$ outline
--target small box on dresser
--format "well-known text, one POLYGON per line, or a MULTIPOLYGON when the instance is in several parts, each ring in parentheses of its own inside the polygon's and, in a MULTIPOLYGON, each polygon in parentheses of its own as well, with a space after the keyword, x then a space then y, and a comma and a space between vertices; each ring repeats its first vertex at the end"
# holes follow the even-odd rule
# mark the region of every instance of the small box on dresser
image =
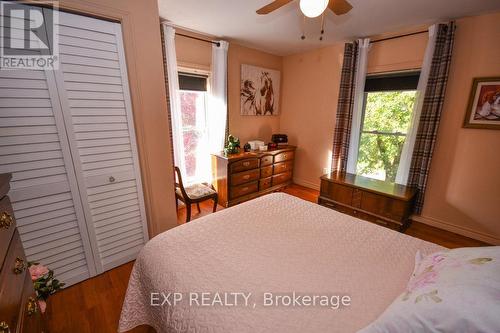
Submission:
POLYGON ((213 184, 217 191, 219 196, 219 203, 225 207, 231 206, 283 188, 291 184, 292 182, 296 147, 288 145, 265 151, 244 152, 227 156, 220 154, 212 154, 212 172, 213 184))
POLYGON ((340 172, 325 175, 321 177, 321 182, 320 195, 318 201, 319 204, 359 218, 365 220, 399 231, 403 231, 408 227, 411 222, 410 217, 413 212, 417 191, 413 188, 385 181, 378 180, 353 174, 340 172))
POLYGON ((11 178, 11 174, 0 174, 0 291, 0 333, 13 333, 17 332, 28 333, 37 333, 46 332, 43 318, 39 310, 33 285, 27 267, 27 262, 19 234, 16 228, 16 223, 11 203, 7 195, 10 188, 9 182, 11 178))

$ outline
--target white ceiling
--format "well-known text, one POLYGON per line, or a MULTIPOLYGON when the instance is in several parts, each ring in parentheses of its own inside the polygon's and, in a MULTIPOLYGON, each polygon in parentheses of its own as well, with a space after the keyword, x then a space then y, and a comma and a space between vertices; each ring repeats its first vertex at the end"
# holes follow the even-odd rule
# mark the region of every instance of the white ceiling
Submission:
POLYGON ((278 55, 287 55, 320 47, 340 41, 358 37, 371 36, 436 22, 441 20, 481 14, 500 10, 500 0, 348 0, 355 7, 346 15, 336 16, 329 11, 325 17, 325 37, 322 43, 319 39, 321 24, 320 19, 307 19, 305 25, 306 40, 301 40, 303 20, 296 0, 272 13, 264 16, 257 15, 255 11, 273 0, 159 0, 160 16, 178 26, 211 35, 232 40, 244 45, 266 51, 278 55))

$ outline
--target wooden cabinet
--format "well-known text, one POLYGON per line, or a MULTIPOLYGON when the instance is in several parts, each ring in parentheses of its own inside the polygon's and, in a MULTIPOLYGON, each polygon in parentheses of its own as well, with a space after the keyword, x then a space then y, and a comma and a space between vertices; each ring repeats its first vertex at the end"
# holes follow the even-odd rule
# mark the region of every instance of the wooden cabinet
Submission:
POLYGON ((0 277, 0 332, 4 332, 15 333, 15 332, 38 333, 44 332, 44 322, 38 307, 35 293, 27 267, 27 262, 19 234, 16 228, 16 223, 7 193, 9 189, 10 174, 1 174, 0 179, 0 277))
POLYGON ((254 152, 242 153, 226 156, 219 154, 212 154, 213 184, 219 195, 219 203, 225 207, 231 206, 280 189, 292 183, 295 152, 296 147, 292 146, 284 146, 279 148, 263 152, 254 152))
POLYGON ((321 188, 318 203, 322 205, 356 217, 388 227, 395 230, 404 231, 409 225, 411 221, 409 218, 413 211, 415 198, 417 191, 412 188, 397 184, 373 179, 348 173, 332 173, 321 177, 321 188))

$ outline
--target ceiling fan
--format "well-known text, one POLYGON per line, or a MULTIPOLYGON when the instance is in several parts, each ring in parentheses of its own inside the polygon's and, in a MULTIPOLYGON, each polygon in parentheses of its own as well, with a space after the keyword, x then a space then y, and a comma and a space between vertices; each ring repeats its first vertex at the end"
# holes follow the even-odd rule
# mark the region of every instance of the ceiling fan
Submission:
MULTIPOLYGON (((307 17, 313 18, 322 15, 327 8, 333 11, 336 15, 342 15, 347 13, 353 8, 351 4, 346 0, 299 0, 299 5, 301 10, 303 14, 307 17)), ((257 14, 262 15, 268 14, 295 0, 276 0, 271 3, 257 10, 257 14)))

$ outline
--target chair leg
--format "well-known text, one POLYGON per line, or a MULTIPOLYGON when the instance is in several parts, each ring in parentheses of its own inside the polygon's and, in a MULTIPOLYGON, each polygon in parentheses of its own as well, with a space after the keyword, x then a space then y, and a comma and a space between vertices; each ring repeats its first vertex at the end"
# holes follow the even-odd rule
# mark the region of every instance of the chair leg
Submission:
POLYGON ((187 202, 185 203, 186 207, 186 223, 190 221, 191 219, 191 204, 187 202))
POLYGON ((213 200, 214 201, 213 212, 216 212, 218 201, 218 196, 215 196, 213 200))
POLYGON ((197 207, 198 213, 201 213, 200 204, 198 203, 196 203, 197 207))

